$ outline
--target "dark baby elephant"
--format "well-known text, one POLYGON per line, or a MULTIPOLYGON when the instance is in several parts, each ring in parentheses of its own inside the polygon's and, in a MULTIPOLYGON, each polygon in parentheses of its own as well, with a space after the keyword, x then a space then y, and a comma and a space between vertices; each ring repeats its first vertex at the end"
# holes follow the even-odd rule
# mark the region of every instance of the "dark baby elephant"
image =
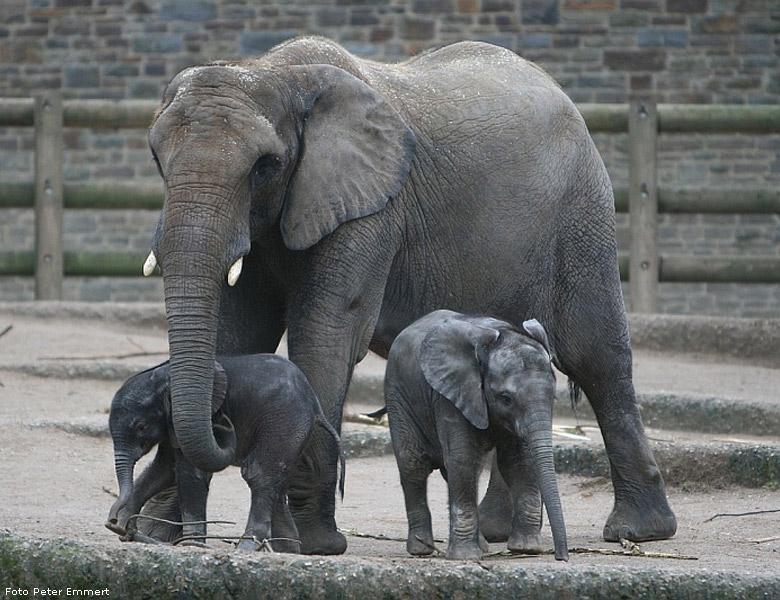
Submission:
MULTIPOLYGON (((212 407, 214 429, 222 445, 234 448, 234 465, 241 467, 241 474, 251 490, 251 506, 245 532, 237 547, 248 550, 258 549, 269 539, 275 551, 299 552, 299 534, 289 509, 286 493, 294 469, 317 424, 339 444, 339 436, 324 416, 316 395, 303 373, 289 360, 270 353, 244 356, 221 357, 215 362, 212 407)), ((204 541, 207 498, 212 472, 197 469, 181 452, 171 419, 168 362, 130 377, 112 400, 109 423, 114 449, 115 468, 120 490, 119 497, 111 508, 106 526, 122 536, 137 527, 128 523, 154 495, 159 503, 156 516, 179 517, 185 524, 180 529, 149 525, 139 529, 143 531, 162 531, 157 535, 167 542, 173 530, 178 537, 198 543, 204 541), (156 445, 158 449, 154 459, 134 482, 133 473, 136 462, 156 445)), ((343 495, 343 456, 340 488, 343 495)))
MULTIPOLYGON (((338 431, 353 367, 370 349, 386 357, 394 338, 413 321, 439 308, 494 316, 518 326, 532 316, 546 324, 557 367, 585 392, 598 417, 611 467, 616 503, 603 531, 606 539, 653 540, 673 536, 677 524, 666 498, 664 482, 645 435, 632 383, 632 355, 619 271, 613 195, 609 176, 579 112, 555 81, 536 66, 504 48, 472 41, 449 45, 397 64, 383 64, 355 57, 338 44, 322 38, 299 38, 283 43, 260 57, 188 67, 168 83, 148 134, 152 153, 164 182, 165 200, 144 272, 161 267, 169 332, 172 418, 183 453, 200 469, 216 471, 232 461, 231 449, 220 445, 213 432, 210 410, 214 356, 274 352, 286 329, 290 357, 310 380, 328 419, 338 431)), ((334 522, 338 453, 330 436, 316 432, 288 494, 305 553, 342 553, 347 543, 334 522)), ((512 507, 497 478, 481 508, 483 525, 493 539, 506 538, 512 507)))
POLYGON ((389 353, 385 383, 385 393, 390 429, 405 499, 408 523, 407 550, 414 555, 431 554, 433 547, 431 517, 426 498, 427 478, 433 469, 439 469, 448 482, 450 521, 449 543, 446 557, 456 559, 480 558, 486 546, 480 533, 477 505, 477 487, 485 456, 495 446, 497 466, 508 486, 515 506, 508 541, 509 550, 537 552, 541 549, 541 499, 546 507, 553 535, 556 559, 568 560, 566 533, 553 462, 552 421, 555 382, 546 330, 535 320, 526 321, 520 329, 505 322, 485 317, 471 317, 441 309, 421 318, 399 334, 389 353))

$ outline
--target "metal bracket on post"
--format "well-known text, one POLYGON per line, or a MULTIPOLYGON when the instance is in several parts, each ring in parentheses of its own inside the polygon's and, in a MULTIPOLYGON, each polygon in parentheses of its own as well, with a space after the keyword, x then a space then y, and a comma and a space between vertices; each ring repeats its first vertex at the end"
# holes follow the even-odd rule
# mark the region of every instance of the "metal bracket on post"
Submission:
POLYGON ((633 312, 655 313, 658 309, 659 262, 657 244, 657 224, 658 206, 656 153, 658 129, 658 118, 656 104, 651 102, 631 101, 629 109, 628 131, 629 135, 629 162, 630 178, 629 201, 629 217, 631 238, 629 268, 630 307, 633 312))
POLYGON ((34 107, 35 149, 35 207, 36 229, 36 252, 37 256, 35 276, 36 288, 35 296, 37 300, 62 300, 63 270, 62 232, 63 208, 63 185, 62 172, 63 150, 63 112, 61 95, 57 92, 36 97, 34 107))

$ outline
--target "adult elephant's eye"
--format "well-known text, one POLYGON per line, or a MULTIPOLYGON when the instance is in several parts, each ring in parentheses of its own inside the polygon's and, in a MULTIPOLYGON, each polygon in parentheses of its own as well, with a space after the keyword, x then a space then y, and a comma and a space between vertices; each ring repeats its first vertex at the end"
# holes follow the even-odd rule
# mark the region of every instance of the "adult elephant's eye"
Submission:
POLYGON ((266 184, 271 180, 278 170, 280 165, 279 159, 271 153, 260 157, 253 166, 250 177, 250 183, 253 188, 259 188, 266 184))

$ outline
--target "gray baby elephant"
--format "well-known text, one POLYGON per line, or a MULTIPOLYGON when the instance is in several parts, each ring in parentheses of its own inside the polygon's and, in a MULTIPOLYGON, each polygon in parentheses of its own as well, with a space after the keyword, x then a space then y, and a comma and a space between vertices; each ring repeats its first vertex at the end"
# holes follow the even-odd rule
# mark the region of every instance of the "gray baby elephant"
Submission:
POLYGON ((480 534, 477 504, 478 479, 487 453, 495 446, 498 468, 510 488, 515 508, 508 544, 510 550, 538 550, 541 540, 541 507, 539 495, 546 506, 554 541, 556 560, 568 560, 565 524, 554 471, 551 429, 555 382, 546 330, 535 320, 526 321, 521 329, 489 317, 472 317, 446 310, 429 313, 403 330, 393 343, 387 362, 385 393, 390 429, 405 499, 408 522, 407 551, 414 555, 429 555, 433 549, 431 518, 426 497, 426 481, 433 469, 439 469, 448 483, 450 510, 450 532, 446 558, 467 559, 480 558, 488 546, 480 534))
MULTIPOLYGON (((244 535, 238 545, 239 549, 259 549, 264 539, 285 538, 271 543, 275 551, 298 552, 299 534, 288 507, 286 493, 294 468, 310 438, 315 424, 321 426, 339 442, 338 434, 325 418, 316 395, 303 373, 290 360, 271 354, 221 357, 216 361, 212 400, 213 428, 222 445, 228 444, 235 449, 234 465, 241 467, 241 474, 251 490, 251 507, 244 535)), ((178 505, 167 509, 186 523, 180 530, 181 538, 201 543, 206 539, 206 502, 212 473, 197 469, 185 458, 179 447, 172 424, 168 362, 135 375, 127 380, 113 398, 109 420, 114 449, 115 468, 120 490, 119 497, 111 508, 106 526, 123 537, 136 528, 129 522, 153 496, 172 488, 178 492, 178 505), (153 460, 134 482, 133 473, 136 462, 156 445, 158 449, 153 460)), ((344 467, 342 454, 341 492, 343 496, 344 467)))

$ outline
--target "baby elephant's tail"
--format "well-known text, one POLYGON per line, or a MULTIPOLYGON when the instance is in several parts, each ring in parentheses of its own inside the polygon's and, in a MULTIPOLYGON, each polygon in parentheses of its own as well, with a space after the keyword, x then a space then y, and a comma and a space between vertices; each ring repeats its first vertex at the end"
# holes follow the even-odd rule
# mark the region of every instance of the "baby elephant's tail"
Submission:
POLYGON ((336 442, 339 450, 340 467, 339 488, 339 492, 343 501, 344 494, 345 476, 345 455, 342 446, 340 436, 321 411, 320 411, 316 418, 316 423, 330 434, 336 442))

